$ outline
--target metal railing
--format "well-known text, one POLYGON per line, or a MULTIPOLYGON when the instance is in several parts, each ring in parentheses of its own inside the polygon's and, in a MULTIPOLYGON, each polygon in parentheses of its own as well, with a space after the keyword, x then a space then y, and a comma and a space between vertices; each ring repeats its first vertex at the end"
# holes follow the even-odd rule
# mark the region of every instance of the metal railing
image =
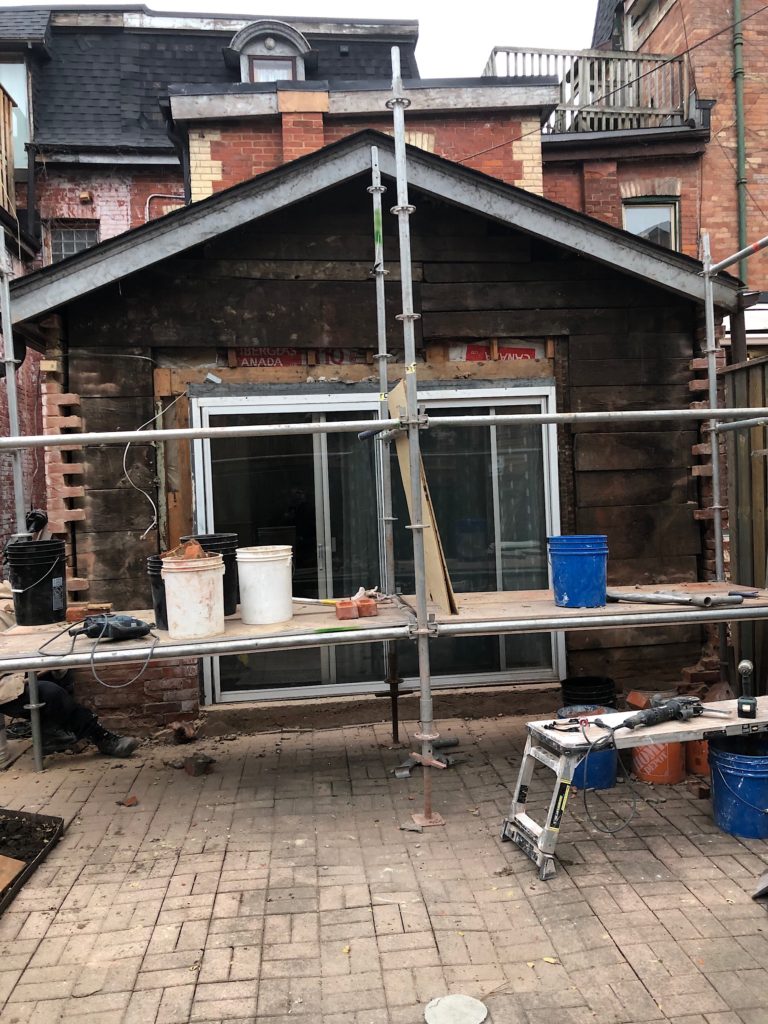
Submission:
POLYGON ((8 212, 15 216, 16 206, 14 171, 13 141, 13 110, 15 103, 9 94, 0 85, 0 206, 8 212))
POLYGON ((548 134, 652 128, 679 125, 685 121, 688 98, 687 64, 683 58, 630 52, 588 50, 575 52, 529 48, 495 47, 483 72, 484 76, 528 78, 555 77, 559 81, 560 101, 542 130, 548 134))

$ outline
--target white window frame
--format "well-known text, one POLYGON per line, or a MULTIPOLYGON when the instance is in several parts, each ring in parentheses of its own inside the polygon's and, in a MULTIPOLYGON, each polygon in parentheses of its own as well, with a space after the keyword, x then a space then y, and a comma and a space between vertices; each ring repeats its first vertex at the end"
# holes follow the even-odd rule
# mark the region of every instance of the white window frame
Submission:
POLYGON ((630 231, 627 225, 627 209, 665 208, 672 212, 670 217, 672 241, 669 251, 674 252, 679 252, 680 230, 679 220, 680 214, 680 204, 679 197, 673 196, 643 196, 635 198, 622 200, 622 222, 623 228, 638 237, 643 237, 630 231))
MULTIPOLYGON (((350 411, 350 419, 357 413, 369 413, 378 418, 379 402, 377 393, 318 393, 292 394, 280 393, 279 385, 275 385, 274 393, 246 394, 240 397, 192 396, 190 402, 191 426, 198 428, 209 427, 211 416, 242 415, 283 415, 290 412, 322 413, 350 411)), ((445 407, 458 408, 482 405, 496 408, 538 404, 542 413, 556 410, 555 385, 533 382, 528 386, 426 389, 418 393, 419 406, 436 412, 445 407)), ((389 693, 385 680, 340 684, 300 685, 293 687, 221 693, 216 658, 203 659, 204 705, 351 695, 389 693)), ((566 660, 564 632, 551 632, 551 668, 433 677, 433 689, 467 686, 497 686, 524 682, 554 682, 564 677, 566 660)), ((192 460, 195 532, 211 532, 214 526, 210 449, 210 439, 198 439, 192 443, 192 460)), ((558 535, 560 531, 557 431, 555 424, 542 424, 546 535, 558 535)), ((400 692, 418 690, 418 678, 403 679, 400 692)))

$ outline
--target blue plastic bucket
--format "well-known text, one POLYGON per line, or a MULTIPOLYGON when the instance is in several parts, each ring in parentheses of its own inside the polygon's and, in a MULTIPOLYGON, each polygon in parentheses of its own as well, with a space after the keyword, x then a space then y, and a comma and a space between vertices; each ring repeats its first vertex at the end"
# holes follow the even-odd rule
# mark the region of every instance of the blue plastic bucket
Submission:
POLYGON ((709 759, 711 774, 711 788, 714 820, 720 829, 732 835, 745 838, 763 839, 768 838, 768 736, 748 736, 744 737, 722 737, 709 741, 709 759))
POLYGON ((567 535, 548 538, 549 553, 552 570, 552 579, 556 607, 603 607, 606 603, 608 545, 606 535, 567 535))
MULTIPOLYGON (((601 790, 613 788, 616 784, 618 757, 616 748, 592 751, 588 757, 581 761, 575 770, 572 781, 575 788, 601 790)), ((557 711, 557 719, 565 719, 591 717, 604 713, 610 713, 614 709, 591 705, 577 705, 562 708, 557 711)))

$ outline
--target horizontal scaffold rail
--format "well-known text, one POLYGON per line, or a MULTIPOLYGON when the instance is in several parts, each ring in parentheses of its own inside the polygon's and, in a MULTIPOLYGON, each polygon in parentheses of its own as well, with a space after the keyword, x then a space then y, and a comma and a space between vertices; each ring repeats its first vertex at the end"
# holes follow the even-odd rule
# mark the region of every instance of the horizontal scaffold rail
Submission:
MULTIPOLYGON (((369 432, 373 426, 376 430, 400 429, 406 425, 405 420, 389 419, 367 419, 333 422, 248 425, 61 434, 57 435, 32 435, 0 438, 0 451, 32 448, 137 443, 172 440, 193 440, 284 435, 289 434, 298 435, 369 432)), ((626 410, 606 412, 497 414, 470 416, 421 416, 418 423, 424 428, 453 426, 468 427, 491 425, 507 425, 598 423, 665 421, 707 421, 716 416, 718 420, 768 418, 768 407, 748 408, 739 407, 722 409, 626 410)))

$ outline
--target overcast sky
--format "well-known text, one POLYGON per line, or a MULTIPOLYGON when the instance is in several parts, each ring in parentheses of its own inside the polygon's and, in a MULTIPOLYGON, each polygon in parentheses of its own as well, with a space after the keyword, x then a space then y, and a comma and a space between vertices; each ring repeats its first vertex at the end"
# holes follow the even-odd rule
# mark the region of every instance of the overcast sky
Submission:
MULTIPOLYGON (((423 77, 479 76, 494 45, 531 46, 552 49, 581 49, 589 47, 597 0, 475 0, 466 7, 441 0, 389 0, 386 4, 367 0, 263 0, 263 6, 244 0, 155 0, 146 5, 154 10, 193 11, 274 16, 321 16, 375 19, 417 19, 420 24, 420 38, 417 49, 420 70, 423 77)), ((101 6, 105 4, 73 1, 69 3, 52 3, 44 6, 101 6)))

